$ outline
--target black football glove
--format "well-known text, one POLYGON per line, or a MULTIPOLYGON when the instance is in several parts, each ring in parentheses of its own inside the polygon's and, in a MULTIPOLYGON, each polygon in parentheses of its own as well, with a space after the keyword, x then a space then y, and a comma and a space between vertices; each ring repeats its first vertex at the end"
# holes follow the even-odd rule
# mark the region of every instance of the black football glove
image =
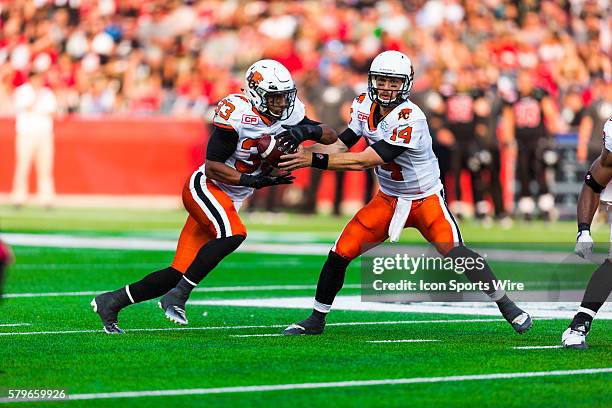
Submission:
POLYGON ((318 125, 303 124, 305 125, 282 125, 282 127, 287 130, 276 136, 277 144, 286 152, 293 152, 303 141, 308 140, 320 141, 324 130, 318 125))
POLYGON ((240 185, 244 186, 251 187, 258 189, 265 187, 283 184, 292 184, 295 177, 288 173, 284 173, 276 176, 271 176, 262 174, 256 175, 252 175, 242 174, 240 178, 240 185))

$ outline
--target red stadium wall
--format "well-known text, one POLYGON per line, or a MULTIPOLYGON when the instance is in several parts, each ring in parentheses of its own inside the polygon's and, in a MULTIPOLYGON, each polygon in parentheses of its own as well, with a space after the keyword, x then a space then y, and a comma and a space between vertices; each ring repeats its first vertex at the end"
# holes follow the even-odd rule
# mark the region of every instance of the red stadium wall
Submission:
MULTIPOLYGON (((164 118, 97 118, 93 119, 70 117, 55 121, 55 158, 54 173, 57 194, 153 195, 178 195, 187 176, 202 163, 207 132, 202 121, 164 118)), ((15 136, 13 119, 4 118, 0 120, 0 192, 10 192, 14 168, 14 150, 15 136)), ((32 171, 31 187, 35 179, 32 171)))
MULTIPOLYGON (((57 194, 86 195, 124 195, 135 196, 172 195, 179 196, 185 179, 203 162, 208 132, 205 124, 200 120, 145 117, 106 117, 98 118, 66 117, 55 122, 55 156, 54 175, 57 194)), ((11 191, 15 159, 15 135, 13 118, 0 118, 0 193, 7 193, 11 191)), ((364 172, 345 172, 344 201, 359 202, 364 198, 365 176, 364 172)), ((317 196, 318 203, 333 202, 335 179, 333 172, 327 171, 323 176, 317 196)), ((295 172, 297 187, 306 188, 309 182, 309 169, 301 169, 295 172)), ((33 168, 30 177, 30 192, 35 189, 35 172, 33 168)), ((467 177, 461 181, 466 190, 470 191, 467 177)), ((364 147, 360 144, 357 150, 364 147)))

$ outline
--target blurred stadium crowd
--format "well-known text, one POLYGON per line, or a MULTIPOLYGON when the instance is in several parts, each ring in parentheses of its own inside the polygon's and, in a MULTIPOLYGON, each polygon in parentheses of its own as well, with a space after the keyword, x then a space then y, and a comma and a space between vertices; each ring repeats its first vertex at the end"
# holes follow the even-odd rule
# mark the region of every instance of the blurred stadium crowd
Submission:
MULTIPOLYGON (((40 74, 56 96, 60 113, 87 115, 118 114, 211 118, 211 110, 223 96, 241 89, 245 69, 256 59, 273 58, 287 66, 298 82, 298 95, 308 105, 309 115, 341 130, 346 123, 351 99, 365 90, 370 60, 382 50, 399 50, 411 56, 415 69, 414 100, 428 113, 443 173, 458 173, 462 167, 472 171, 474 184, 482 177, 469 162, 475 151, 455 153, 464 145, 460 130, 452 131, 453 110, 448 102, 451 96, 462 93, 477 101, 469 118, 475 131, 464 137, 480 137, 480 143, 494 158, 499 152, 499 142, 511 143, 499 135, 499 120, 503 115, 504 103, 516 99, 518 77, 523 73, 552 100, 556 114, 545 117, 549 132, 580 133, 577 154, 578 162, 585 162, 599 152, 601 124, 612 114, 612 23, 609 0, 511 0, 319 1, 98 0, 0 0, 0 114, 12 114, 12 92, 32 75, 40 74)), ((496 213, 504 213, 497 202, 496 213)), ((462 194, 457 183, 455 196, 462 194)))

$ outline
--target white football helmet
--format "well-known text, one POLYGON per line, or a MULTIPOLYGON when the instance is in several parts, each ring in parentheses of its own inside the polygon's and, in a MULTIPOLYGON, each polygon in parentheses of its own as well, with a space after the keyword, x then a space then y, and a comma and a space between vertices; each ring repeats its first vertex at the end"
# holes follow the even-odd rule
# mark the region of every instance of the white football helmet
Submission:
POLYGON ((371 100, 383 106, 392 106, 397 105, 408 99, 412 85, 414 76, 414 71, 410 59, 403 53, 396 51, 384 51, 374 58, 369 71, 368 78, 368 93, 371 100), (379 97, 375 79, 380 76, 387 77, 399 78, 403 80, 402 86, 398 91, 396 97, 390 100, 384 100, 379 97))
POLYGON ((247 97, 253 106, 261 113, 275 120, 283 120, 288 118, 293 111, 297 92, 295 84, 288 70, 280 63, 274 60, 266 59, 255 62, 247 69, 245 77, 245 92, 247 97), (284 95, 285 105, 281 113, 274 113, 270 108, 268 98, 277 95, 284 95))

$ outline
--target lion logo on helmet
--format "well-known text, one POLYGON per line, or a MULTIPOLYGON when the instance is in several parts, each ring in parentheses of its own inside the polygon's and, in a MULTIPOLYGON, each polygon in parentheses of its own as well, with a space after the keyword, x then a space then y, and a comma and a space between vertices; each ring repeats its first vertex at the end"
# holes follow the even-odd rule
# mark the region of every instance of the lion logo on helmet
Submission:
POLYGON ((249 74, 247 80, 250 88, 256 88, 259 84, 264 79, 262 75, 262 74, 257 71, 254 71, 249 74))

